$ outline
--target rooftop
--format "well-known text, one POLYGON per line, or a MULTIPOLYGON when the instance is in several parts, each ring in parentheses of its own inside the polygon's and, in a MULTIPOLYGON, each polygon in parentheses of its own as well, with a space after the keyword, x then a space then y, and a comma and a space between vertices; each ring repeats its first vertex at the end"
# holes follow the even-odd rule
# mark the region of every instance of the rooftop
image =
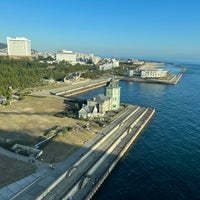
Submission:
POLYGON ((91 100, 98 102, 103 102, 108 100, 111 99, 103 94, 100 94, 98 95, 92 98, 94 99, 91 100))

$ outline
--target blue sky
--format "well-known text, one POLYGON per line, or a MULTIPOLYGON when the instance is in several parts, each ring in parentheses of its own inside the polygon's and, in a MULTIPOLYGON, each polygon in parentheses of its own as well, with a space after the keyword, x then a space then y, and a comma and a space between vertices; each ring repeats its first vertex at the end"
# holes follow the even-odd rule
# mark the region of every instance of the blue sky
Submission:
POLYGON ((6 37, 24 36, 32 40, 32 48, 41 51, 48 51, 53 52, 64 49, 88 53, 94 53, 101 56, 141 58, 145 57, 152 58, 193 58, 195 59, 200 57, 200 0, 117 0, 39 0, 8 0, 0 2, 1 13, 0 24, 0 42, 6 42, 6 37))

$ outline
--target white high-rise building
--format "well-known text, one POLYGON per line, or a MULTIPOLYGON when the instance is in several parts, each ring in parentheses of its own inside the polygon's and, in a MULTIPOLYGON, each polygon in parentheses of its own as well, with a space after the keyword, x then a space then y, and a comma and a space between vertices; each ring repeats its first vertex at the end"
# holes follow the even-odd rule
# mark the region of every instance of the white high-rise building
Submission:
POLYGON ((19 37, 13 38, 7 37, 8 54, 9 56, 18 57, 30 57, 31 55, 31 40, 27 40, 29 39, 23 37, 19 37))

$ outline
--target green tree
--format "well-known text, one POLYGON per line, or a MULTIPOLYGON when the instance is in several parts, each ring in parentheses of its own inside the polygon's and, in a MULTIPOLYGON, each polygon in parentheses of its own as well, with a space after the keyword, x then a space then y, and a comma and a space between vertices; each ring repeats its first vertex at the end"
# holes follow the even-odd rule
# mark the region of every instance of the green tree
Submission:
POLYGON ((6 95, 5 95, 7 99, 8 100, 12 100, 12 91, 9 87, 6 92, 6 95))

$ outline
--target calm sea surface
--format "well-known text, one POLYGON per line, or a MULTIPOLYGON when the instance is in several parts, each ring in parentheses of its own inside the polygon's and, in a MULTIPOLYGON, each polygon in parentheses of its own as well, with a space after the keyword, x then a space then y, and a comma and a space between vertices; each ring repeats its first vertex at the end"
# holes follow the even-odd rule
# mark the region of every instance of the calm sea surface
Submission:
MULTIPOLYGON (((94 197, 95 200, 110 200, 115 199, 126 200, 152 200, 150 199, 163 200, 186 199, 191 200, 200 199, 200 65, 196 64, 186 64, 187 69, 180 81, 176 86, 172 86, 157 84, 151 84, 127 82, 120 82, 121 90, 121 102, 156 108, 156 112, 152 120, 148 126, 115 168, 94 197)), ((92 97, 99 93, 103 93, 103 88, 80 96, 84 98, 92 97)))

